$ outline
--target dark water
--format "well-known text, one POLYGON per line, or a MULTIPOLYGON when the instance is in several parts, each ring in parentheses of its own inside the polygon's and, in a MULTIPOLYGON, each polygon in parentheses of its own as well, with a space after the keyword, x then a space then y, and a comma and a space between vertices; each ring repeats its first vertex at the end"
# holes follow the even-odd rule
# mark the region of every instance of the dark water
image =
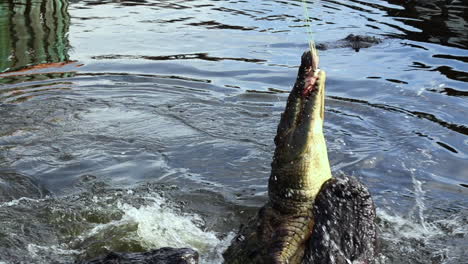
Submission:
MULTIPOLYGON (((77 258, 94 256, 107 250, 138 251, 161 246, 190 246, 202 252, 204 263, 220 263, 220 254, 241 221, 252 215, 265 201, 275 130, 288 93, 295 79, 300 56, 307 47, 308 37, 302 1, 65 1, 0 0, 0 263, 71 263, 77 258)), ((307 2, 316 42, 333 42, 350 34, 365 34, 382 38, 384 43, 356 52, 348 47, 320 51, 321 66, 328 74, 325 130, 333 172, 356 176, 369 187, 377 204, 382 248, 381 263, 468 263, 468 4, 463 0, 429 1, 326 0, 307 2)))

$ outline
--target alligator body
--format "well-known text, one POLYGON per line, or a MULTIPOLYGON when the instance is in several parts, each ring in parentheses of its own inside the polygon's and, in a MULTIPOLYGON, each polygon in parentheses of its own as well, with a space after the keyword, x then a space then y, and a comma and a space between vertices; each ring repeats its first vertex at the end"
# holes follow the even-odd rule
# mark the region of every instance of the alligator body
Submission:
POLYGON ((296 82, 288 98, 286 108, 281 118, 275 140, 276 147, 268 187, 269 201, 247 225, 241 227, 240 231, 224 254, 225 264, 268 263, 286 263, 290 264, 309 263, 348 263, 361 260, 367 263, 372 263, 375 256, 376 234, 374 205, 367 189, 355 179, 347 178, 339 180, 332 179, 323 130, 325 94, 325 72, 318 69, 318 58, 309 52, 304 53, 296 82))
POLYGON ((382 43, 382 39, 374 36, 359 35, 350 34, 346 38, 333 42, 322 42, 316 44, 317 49, 322 50, 337 48, 352 48, 357 52, 363 48, 368 48, 375 45, 382 43))

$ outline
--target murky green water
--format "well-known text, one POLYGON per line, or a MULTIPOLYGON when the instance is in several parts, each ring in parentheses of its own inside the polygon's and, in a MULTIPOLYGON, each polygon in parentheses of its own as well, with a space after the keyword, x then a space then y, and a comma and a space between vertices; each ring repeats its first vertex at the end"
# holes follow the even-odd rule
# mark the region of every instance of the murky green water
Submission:
MULTIPOLYGON (((288 93, 295 79, 300 56, 307 47, 307 30, 301 1, 30 1, 0 1, 0 263, 69 263, 78 258, 94 256, 108 250, 137 251, 164 246, 188 246, 200 250, 205 263, 220 263, 220 254, 241 221, 252 215, 266 201, 266 187, 277 124, 288 93)), ((381 263, 468 263, 468 118, 468 56, 467 5, 462 1, 344 1, 308 1, 314 38, 318 42, 333 42, 350 34, 365 34, 383 38, 383 43, 357 52, 347 47, 320 51, 321 66, 328 74, 325 130, 333 172, 356 176, 369 187, 377 204, 382 245, 381 263)))

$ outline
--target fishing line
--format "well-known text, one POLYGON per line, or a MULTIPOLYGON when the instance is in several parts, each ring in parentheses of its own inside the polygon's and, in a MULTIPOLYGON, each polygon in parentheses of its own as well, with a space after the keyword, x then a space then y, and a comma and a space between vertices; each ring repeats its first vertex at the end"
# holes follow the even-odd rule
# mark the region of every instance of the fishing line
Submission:
POLYGON ((308 11, 307 1, 306 0, 302 0, 302 2, 304 10, 304 15, 306 20, 307 26, 306 25, 308 38, 309 47, 312 57, 318 59, 318 51, 317 51, 313 35, 311 19, 310 18, 308 11))

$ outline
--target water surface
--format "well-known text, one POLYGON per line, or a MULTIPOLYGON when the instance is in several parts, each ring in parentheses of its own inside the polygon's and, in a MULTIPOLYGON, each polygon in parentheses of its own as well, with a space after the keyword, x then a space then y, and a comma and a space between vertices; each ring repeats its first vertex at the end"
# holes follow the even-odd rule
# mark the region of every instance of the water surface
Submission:
MULTIPOLYGON (((296 76, 301 54, 309 45, 302 1, 41 1, 0 1, 0 227, 0 263, 69 263, 79 258, 96 256, 108 250, 139 251, 162 246, 188 246, 200 250, 204 263, 220 263, 220 255, 241 222, 254 214, 265 201, 276 126, 296 76)), ((325 131, 332 168, 335 174, 354 175, 368 186, 377 205, 382 248, 381 263, 467 263, 468 189, 468 60, 467 5, 462 1, 340 1, 308 1, 314 40, 330 44, 351 34, 364 34, 384 39, 381 44, 357 52, 350 48, 328 49, 320 52, 321 66, 328 73, 325 131)))

